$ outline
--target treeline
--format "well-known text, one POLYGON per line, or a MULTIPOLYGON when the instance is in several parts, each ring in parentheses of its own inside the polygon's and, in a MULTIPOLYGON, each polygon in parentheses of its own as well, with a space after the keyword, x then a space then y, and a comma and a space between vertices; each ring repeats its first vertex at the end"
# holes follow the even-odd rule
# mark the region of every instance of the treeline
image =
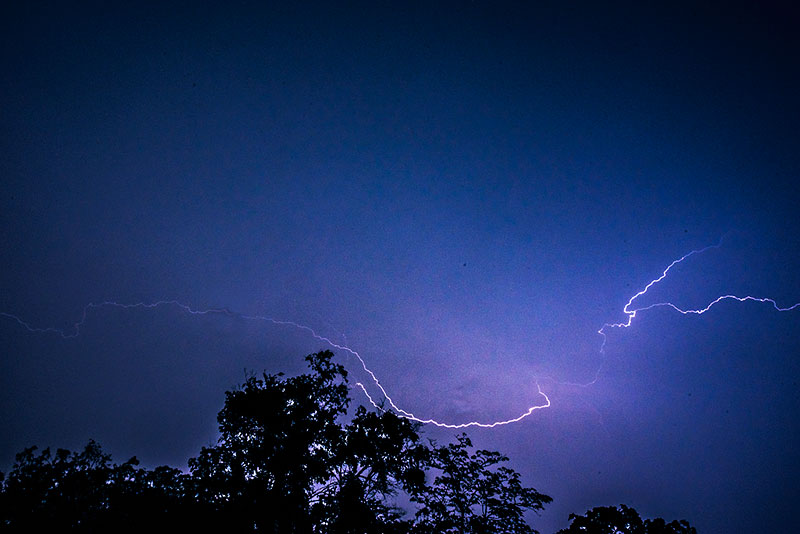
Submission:
MULTIPOLYGON (((538 532, 526 522, 526 512, 539 512, 552 498, 522 484, 519 473, 507 466, 508 458, 497 452, 475 449, 465 433, 446 445, 421 440, 420 426, 390 412, 374 412, 359 406, 348 418, 350 401, 346 370, 333 362, 330 350, 307 356, 310 373, 286 379, 282 374, 248 378, 240 388, 227 392, 224 406, 218 415, 220 436, 216 446, 203 448, 198 456, 189 460, 189 473, 165 466, 150 470, 139 467, 135 457, 118 466, 93 440, 80 452, 30 448, 18 454, 13 468, 5 478, 0 473, 0 531, 9 532, 143 532, 147 529, 189 532, 263 532, 286 534, 392 534, 477 533, 529 534, 538 532)), ((584 516, 570 515, 571 526, 559 533, 694 534, 695 530, 684 521, 642 520, 635 511, 624 506, 592 509, 584 516)))

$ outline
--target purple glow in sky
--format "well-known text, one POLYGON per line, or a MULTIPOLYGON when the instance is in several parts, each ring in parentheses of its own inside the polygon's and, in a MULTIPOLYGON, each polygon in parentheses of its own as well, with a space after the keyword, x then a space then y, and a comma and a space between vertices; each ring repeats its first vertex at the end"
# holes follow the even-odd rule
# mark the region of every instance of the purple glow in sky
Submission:
MULTIPOLYGON (((138 308, 151 309, 163 306, 175 306, 192 315, 219 315, 234 316, 246 320, 263 321, 279 326, 290 326, 306 332, 317 340, 326 344, 331 348, 348 353, 356 358, 382 396, 383 401, 377 403, 360 381, 354 385, 360 389, 373 407, 381 410, 384 402, 400 416, 421 423, 449 429, 464 429, 472 427, 493 428, 519 422, 540 409, 549 408, 551 404, 550 400, 539 384, 539 377, 533 377, 539 395, 545 399, 543 404, 530 406, 524 413, 512 418, 488 422, 472 421, 457 423, 439 421, 418 416, 398 406, 359 353, 348 346, 340 344, 317 333, 313 328, 292 321, 280 320, 264 316, 242 314, 233 312, 226 308, 214 308, 198 310, 176 301, 159 301, 151 303, 124 304, 112 301, 106 301, 99 303, 91 303, 84 307, 81 319, 74 324, 70 332, 51 327, 35 327, 13 314, 0 311, 0 315, 14 321, 31 333, 56 333, 63 339, 71 339, 79 336, 81 327, 86 321, 88 312, 93 309, 112 307, 126 309, 134 309, 138 308)), ((605 328, 629 328, 637 313, 658 307, 667 306, 682 314, 702 314, 721 301, 731 299, 741 303, 751 301, 772 304, 776 311, 787 312, 800 306, 800 302, 781 309, 773 299, 763 297, 724 295, 716 298, 703 308, 683 310, 671 302, 661 302, 631 310, 634 300, 646 294, 651 287, 665 279, 672 267, 692 256, 721 245, 713 245, 698 250, 694 250, 675 260, 667 266, 659 277, 649 282, 645 287, 630 298, 622 311, 629 317, 625 323, 607 323, 597 332, 604 338, 599 351, 603 355, 607 338, 605 328)), ((599 366, 592 381, 582 385, 583 387, 596 383, 602 366, 599 366)), ((581 385, 568 382, 561 382, 562 385, 581 385)))

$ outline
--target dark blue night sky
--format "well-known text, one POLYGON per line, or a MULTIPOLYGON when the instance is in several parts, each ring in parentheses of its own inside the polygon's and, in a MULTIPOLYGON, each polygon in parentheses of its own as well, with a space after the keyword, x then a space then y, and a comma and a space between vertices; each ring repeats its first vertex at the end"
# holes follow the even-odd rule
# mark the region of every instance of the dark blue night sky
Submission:
MULTIPOLYGON (((789 2, 743 7, 670 2, 655 6, 598 3, 374 2, 294 5, 244 1, 218 8, 197 4, 136 3, 125 9, 90 3, 5 6, 0 17, 0 310, 36 326, 70 330, 89 302, 145 303, 174 299, 198 309, 227 308, 235 313, 194 316, 175 306, 89 309, 78 338, 30 332, 8 315, 0 319, 0 471, 11 465, 14 453, 29 445, 77 448, 93 437, 121 461, 135 454, 147 465, 180 465, 217 438, 215 417, 225 390, 244 380, 246 370, 301 373, 305 354, 329 347, 300 329, 245 319, 241 314, 295 321, 359 352, 401 408, 448 423, 509 419, 542 402, 535 378, 553 404, 514 425, 469 431, 477 445, 507 453, 526 482, 555 499, 532 525, 545 533, 566 526, 568 513, 626 502, 646 516, 687 519, 703 533, 799 532, 800 466, 800 310, 782 313, 764 303, 723 301, 704 315, 683 316, 665 307, 640 313, 629 329, 609 331, 604 358, 597 330, 605 323, 625 321, 624 304, 676 258, 723 239, 722 245, 681 262, 637 304, 670 301, 683 308, 701 308, 721 294, 767 296, 788 307, 800 300, 800 39, 798 14, 789 2), (602 363, 596 383, 584 388, 558 382, 589 383, 602 363)), ((367 379, 352 356, 337 352, 357 380, 367 379)), ((427 426, 427 436, 447 440, 456 432, 427 426)))

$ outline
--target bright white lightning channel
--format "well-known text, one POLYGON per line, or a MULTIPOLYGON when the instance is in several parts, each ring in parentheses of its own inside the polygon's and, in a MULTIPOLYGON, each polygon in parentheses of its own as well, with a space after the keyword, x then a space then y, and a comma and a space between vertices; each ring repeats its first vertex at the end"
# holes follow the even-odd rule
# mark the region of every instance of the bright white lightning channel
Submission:
MULTIPOLYGON (((385 403, 400 416, 417 422, 450 429, 462 429, 472 427, 492 428, 518 422, 532 415, 535 411, 551 407, 551 401, 535 379, 537 394, 544 399, 544 403, 531 406, 517 417, 491 422, 470 421, 463 423, 448 423, 429 418, 420 417, 398 406, 383 386, 373 371, 369 369, 361 355, 355 350, 319 334, 311 327, 291 321, 280 320, 265 316, 240 314, 224 308, 195 309, 176 300, 162 300, 150 303, 143 302, 130 304, 108 301, 97 303, 90 303, 84 307, 81 317, 69 330, 47 327, 35 327, 14 314, 0 312, 0 316, 11 319, 31 333, 56 334, 66 340, 79 336, 88 316, 89 311, 94 309, 109 308, 133 309, 137 308, 150 309, 168 306, 176 307, 191 315, 225 315, 255 321, 263 321, 279 326, 286 326, 305 331, 313 337, 335 349, 343 351, 355 357, 383 396, 385 401, 381 403, 376 402, 361 382, 356 383, 368 400, 376 408, 382 410, 385 403)), ((670 263, 658 277, 652 280, 630 298, 622 310, 627 318, 623 323, 605 323, 597 332, 603 337, 599 352, 604 356, 607 339, 607 328, 629 328, 638 313, 661 307, 670 308, 684 315, 693 314, 700 315, 707 312, 715 305, 726 300, 730 300, 742 303, 748 301, 771 304, 774 309, 780 312, 787 312, 800 307, 800 302, 787 307, 781 307, 771 298, 750 296, 722 295, 713 300, 704 307, 695 309, 683 309, 670 302, 661 302, 633 309, 634 302, 667 277, 672 268, 692 256, 720 246, 716 244, 690 252, 670 263)), ((577 384, 565 382, 559 384, 587 386, 596 382, 602 368, 602 362, 592 381, 586 384, 577 384)))

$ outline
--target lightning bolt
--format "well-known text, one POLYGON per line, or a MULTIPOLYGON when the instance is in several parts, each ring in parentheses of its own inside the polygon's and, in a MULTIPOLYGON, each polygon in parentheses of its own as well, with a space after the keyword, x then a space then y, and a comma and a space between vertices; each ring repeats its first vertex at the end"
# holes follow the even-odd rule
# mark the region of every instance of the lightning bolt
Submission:
MULTIPOLYGON (((549 397, 541 389, 538 380, 552 377, 538 377, 535 382, 538 395, 544 399, 544 403, 531 406, 517 417, 491 422, 471 421, 457 424, 441 422, 431 418, 425 419, 398 406, 359 353, 345 344, 338 343, 318 333, 312 327, 292 321, 282 320, 260 315, 249 315, 235 312, 227 308, 195 309, 176 300, 163 300, 150 303, 141 302, 130 304, 108 301, 97 303, 90 303, 83 308, 80 320, 73 324, 70 329, 46 328, 36 327, 16 315, 0 311, 0 315, 14 321, 31 333, 56 334, 65 339, 71 339, 79 336, 91 310, 105 308, 136 309, 151 309, 169 306, 176 307, 191 315, 223 315, 247 320, 267 322, 277 326, 291 327, 306 332, 316 339, 334 348, 354 356, 383 396, 384 402, 376 402, 361 382, 356 383, 371 404, 378 410, 384 410, 385 403, 399 415, 413 421, 450 429, 462 429, 472 427, 493 428, 518 422, 530 416, 537 410, 548 408, 552 405, 549 397)), ((613 323, 605 323, 597 332, 603 337, 599 351, 601 355, 605 355, 605 349, 608 338, 607 330, 613 328, 630 328, 638 313, 660 307, 668 307, 684 315, 694 314, 700 315, 709 311, 715 305, 726 300, 733 300, 742 303, 748 301, 771 304, 776 311, 787 312, 800 307, 800 302, 787 307, 780 307, 774 299, 764 297, 728 295, 719 296, 702 308, 692 309, 683 309, 670 302, 661 302, 638 308, 633 307, 634 302, 667 277, 672 268, 693 256, 721 246, 721 240, 717 244, 691 251, 670 263, 659 276, 648 283, 628 300, 622 311, 626 318, 625 322, 613 323)), ((592 381, 584 384, 568 382, 558 382, 559 384, 585 387, 595 383, 598 379, 604 364, 603 358, 592 381)))
POLYGON ((635 300, 647 293, 649 289, 666 278, 670 270, 676 265, 686 260, 691 256, 702 253, 713 248, 718 248, 722 245, 720 243, 692 251, 675 260, 667 266, 659 277, 648 283, 645 287, 630 298, 622 310, 627 317, 627 321, 620 323, 606 323, 597 332, 604 338, 599 352, 604 353, 607 337, 606 328, 629 328, 638 313, 660 307, 668 307, 684 315, 694 314, 701 315, 709 311, 713 306, 725 300, 732 300, 740 302, 752 301, 762 303, 770 303, 778 312, 787 312, 800 307, 800 302, 787 307, 780 307, 774 299, 763 297, 727 295, 718 296, 704 307, 696 309, 683 309, 670 302, 661 302, 648 305, 644 307, 631 309, 635 300))
MULTIPOLYGON (((12 319, 31 333, 54 333, 66 340, 78 337, 87 319, 90 310, 102 308, 138 309, 151 309, 168 306, 176 307, 191 315, 222 315, 241 318, 247 320, 268 322, 274 325, 292 327, 306 332, 316 339, 334 348, 345 352, 355 357, 383 396, 387 404, 397 413, 403 417, 420 423, 436 425, 444 428, 457 429, 472 427, 490 428, 516 422, 528 416, 536 410, 550 407, 550 401, 546 394, 537 386, 538 392, 545 400, 545 404, 532 406, 524 413, 518 417, 504 421, 499 421, 491 423, 471 422, 459 424, 442 423, 433 419, 424 419, 398 406, 381 383, 376 374, 369 368, 361 355, 355 350, 345 345, 336 342, 316 332, 312 327, 292 321, 281 320, 259 315, 248 315, 234 312, 227 308, 195 309, 176 300, 163 300, 151 303, 142 302, 129 304, 107 301, 89 304, 84 307, 80 319, 68 330, 53 328, 37 328, 15 315, 3 312, 0 315, 12 319)), ((355 384, 366 394, 368 400, 374 407, 381 409, 379 404, 368 394, 364 385, 360 383, 355 384)))
MULTIPOLYGON (((630 327, 633 320, 636 316, 637 312, 649 309, 656 306, 649 306, 645 308, 629 310, 635 300, 644 295, 654 286, 666 278, 670 270, 676 265, 681 263, 693 255, 699 254, 713 248, 719 248, 721 245, 721 241, 717 244, 708 246, 701 249, 691 251, 680 258, 675 260, 667 266, 659 277, 651 281, 641 290, 632 296, 623 308, 623 312, 627 317, 626 323, 605 323, 597 332, 604 338, 600 350, 601 354, 605 352, 605 346, 607 341, 606 328, 626 328, 630 327)), ((662 303, 658 305, 672 305, 668 303, 662 303)), ((713 303, 708 306, 709 309, 713 303)), ((674 305, 673 308, 678 309, 674 305)))

